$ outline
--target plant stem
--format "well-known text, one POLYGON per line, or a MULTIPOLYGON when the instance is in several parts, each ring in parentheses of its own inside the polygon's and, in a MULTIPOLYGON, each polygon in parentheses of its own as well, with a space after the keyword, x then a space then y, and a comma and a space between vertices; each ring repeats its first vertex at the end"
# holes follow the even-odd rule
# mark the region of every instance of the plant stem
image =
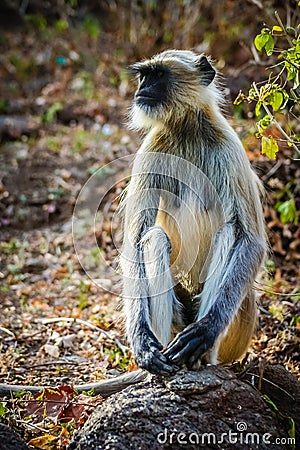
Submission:
POLYGON ((293 43, 292 40, 288 34, 284 25, 277 11, 274 12, 276 13, 274 13, 277 20, 280 26, 284 32, 290 46, 293 47, 293 43))

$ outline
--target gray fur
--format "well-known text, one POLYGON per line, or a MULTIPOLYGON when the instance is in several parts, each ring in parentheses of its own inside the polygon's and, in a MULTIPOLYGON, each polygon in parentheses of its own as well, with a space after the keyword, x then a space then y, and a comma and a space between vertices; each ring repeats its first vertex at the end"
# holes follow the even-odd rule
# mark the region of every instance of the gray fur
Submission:
MULTIPOLYGON (((163 64, 169 70, 158 86, 167 86, 167 101, 157 105, 143 100, 133 104, 131 116, 134 127, 149 130, 133 165, 133 174, 125 202, 125 227, 123 251, 121 262, 124 280, 124 309, 127 333, 139 365, 154 373, 171 373, 175 363, 195 366, 205 353, 212 364, 217 362, 219 349, 231 325, 242 309, 242 305, 251 289, 266 249, 266 241, 260 195, 262 187, 250 165, 240 141, 220 111, 220 94, 213 79, 215 71, 207 59, 188 51, 168 51, 136 65, 136 71, 163 64), (185 298, 177 298, 173 291, 176 284, 180 291, 185 292, 185 298), (172 328, 181 332, 170 344, 172 328), (195 317, 186 328, 186 317, 195 317), (168 345, 167 350, 161 353, 162 345, 168 345)), ((147 94, 155 91, 155 76, 151 71, 151 79, 154 84, 147 87, 147 94)))

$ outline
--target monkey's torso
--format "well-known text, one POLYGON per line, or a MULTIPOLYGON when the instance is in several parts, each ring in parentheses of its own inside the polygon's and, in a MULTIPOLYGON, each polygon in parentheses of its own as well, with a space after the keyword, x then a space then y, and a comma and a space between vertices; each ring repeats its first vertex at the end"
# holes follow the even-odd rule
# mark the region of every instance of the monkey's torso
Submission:
MULTIPOLYGON (((169 170, 166 177, 156 176, 154 186, 160 191, 160 202, 155 224, 162 227, 171 240, 172 250, 170 260, 172 274, 175 281, 179 283, 177 290, 179 296, 190 297, 196 310, 198 306, 193 297, 201 292, 206 279, 212 253, 215 236, 225 223, 236 220, 235 198, 241 194, 246 202, 254 202, 259 196, 260 182, 251 168, 240 140, 223 115, 211 112, 207 114, 188 114, 183 123, 188 123, 187 127, 182 127, 180 136, 167 128, 159 127, 150 131, 139 150, 139 155, 152 153, 153 157, 147 167, 149 172, 157 173, 163 153, 168 155, 169 170), (237 181, 241 188, 241 192, 233 192, 237 181), (175 149, 172 144, 175 139, 180 140, 175 149), (228 203, 228 191, 232 200, 228 203), (154 161, 156 153, 158 161, 154 161), (188 176, 184 171, 189 171, 188 176), (250 177, 251 183, 247 182, 250 177)), ((262 223, 259 232, 264 233, 262 223)), ((255 210, 254 205, 249 205, 250 209, 255 210)))

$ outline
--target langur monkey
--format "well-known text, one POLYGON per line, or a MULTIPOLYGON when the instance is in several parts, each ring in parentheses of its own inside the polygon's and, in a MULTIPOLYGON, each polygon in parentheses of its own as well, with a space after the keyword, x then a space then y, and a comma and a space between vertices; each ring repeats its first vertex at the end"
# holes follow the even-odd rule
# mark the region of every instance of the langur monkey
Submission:
MULTIPOLYGON (((131 112, 132 126, 147 133, 134 161, 132 176, 123 205, 124 216, 124 239, 121 261, 123 276, 124 309, 127 332, 138 365, 149 372, 167 375, 177 370, 178 365, 184 364, 189 368, 197 368, 201 362, 228 363, 241 358, 247 350, 256 324, 256 305, 253 289, 253 283, 267 249, 260 196, 263 192, 261 184, 250 166, 241 143, 219 109, 222 99, 214 80, 216 72, 206 57, 189 51, 172 50, 164 52, 148 60, 131 66, 131 71, 137 75, 139 82, 131 112)), ((80 392, 93 389, 105 397, 143 379, 146 372, 139 370, 113 379, 75 387, 80 392)), ((43 387, 0 384, 0 396, 23 390, 37 393, 43 387)))
POLYGON ((260 198, 263 191, 259 179, 251 168, 241 142, 221 112, 221 95, 215 81, 216 72, 207 57, 190 51, 169 50, 131 66, 130 71, 138 77, 138 84, 130 114, 132 127, 144 131, 145 137, 133 163, 132 177, 123 202, 124 218, 124 239, 121 257, 121 267, 123 275, 123 296, 126 330, 137 364, 151 373, 166 375, 178 370, 178 366, 185 365, 189 368, 198 368, 203 361, 213 364, 228 363, 241 358, 247 350, 256 325, 257 312, 253 283, 266 252, 266 242, 262 208, 260 198))

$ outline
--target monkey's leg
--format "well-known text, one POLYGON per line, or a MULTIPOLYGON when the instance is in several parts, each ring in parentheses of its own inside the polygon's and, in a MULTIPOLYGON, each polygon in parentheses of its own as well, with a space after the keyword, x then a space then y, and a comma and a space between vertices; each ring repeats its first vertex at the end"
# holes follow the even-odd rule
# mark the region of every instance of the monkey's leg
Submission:
POLYGON ((225 336, 221 340, 218 352, 215 357, 219 363, 229 363, 235 360, 236 361, 242 358, 248 350, 251 340, 253 337, 257 324, 257 306, 254 292, 250 291, 245 297, 239 310, 236 316, 226 332, 225 336))
POLYGON ((139 285, 139 291, 138 296, 133 294, 134 289, 126 289, 126 283, 124 283, 124 311, 126 318, 126 332, 132 348, 135 359, 138 365, 152 373, 168 374, 173 372, 177 369, 173 364, 169 362, 165 356, 160 351, 164 348, 152 330, 150 315, 150 307, 151 299, 149 295, 147 286, 146 271, 142 279, 142 270, 145 269, 141 260, 134 266, 131 263, 131 267, 135 270, 133 274, 136 280, 130 283, 139 285))
POLYGON ((166 345, 170 342, 173 317, 180 315, 181 306, 175 295, 173 288, 173 281, 170 269, 170 260, 171 246, 169 238, 163 229, 159 226, 154 226, 149 229, 142 238, 141 243, 143 251, 146 272, 149 288, 149 295, 150 319, 151 327, 155 335, 162 344, 166 345))
POLYGON ((184 363, 189 367, 193 367, 197 360, 216 344, 218 346, 221 337, 236 316, 243 299, 251 286, 263 258, 265 249, 263 244, 259 238, 248 232, 241 233, 242 229, 234 229, 233 225, 225 225, 216 237, 215 252, 211 262, 208 276, 201 297, 200 308, 197 320, 176 336, 164 353, 170 360, 176 363, 184 363))
POLYGON ((126 325, 127 335, 131 344, 136 361, 139 366, 153 373, 169 374, 177 369, 160 351, 164 347, 158 339, 163 338, 164 343, 168 340, 171 317, 172 301, 173 297, 170 293, 171 283, 170 278, 166 278, 165 273, 170 250, 170 243, 165 233, 159 228, 151 229, 155 222, 159 200, 160 191, 153 189, 135 192, 126 204, 125 232, 124 237, 125 241, 121 259, 121 263, 123 274, 123 285, 124 311, 126 318, 126 325), (157 306, 160 313, 165 315, 165 328, 162 330, 163 320, 154 316, 157 312, 155 297, 157 297, 157 306), (163 294, 171 300, 167 302, 162 296, 163 294), (151 316, 153 325, 157 335, 153 331, 151 324, 151 316), (161 245, 160 255, 157 251, 161 245), (160 306, 159 300, 164 301, 160 306), (162 311, 165 305, 166 311, 162 311), (164 286, 162 282, 164 276, 164 286))

